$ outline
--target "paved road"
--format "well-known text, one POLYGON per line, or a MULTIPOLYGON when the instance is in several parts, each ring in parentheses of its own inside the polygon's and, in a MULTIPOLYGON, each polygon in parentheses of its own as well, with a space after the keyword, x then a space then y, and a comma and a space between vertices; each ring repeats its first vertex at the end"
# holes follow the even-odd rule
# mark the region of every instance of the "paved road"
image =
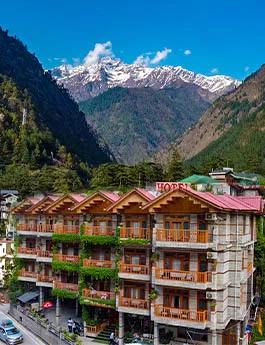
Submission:
MULTIPOLYGON (((5 304, 0 304, 0 320, 5 318, 12 319, 17 328, 22 331, 24 337, 24 341, 23 344, 26 345, 48 345, 42 341, 32 333, 29 331, 23 326, 16 321, 7 313, 9 308, 9 305, 5 304)), ((0 340, 0 345, 2 345, 2 343, 0 340)))

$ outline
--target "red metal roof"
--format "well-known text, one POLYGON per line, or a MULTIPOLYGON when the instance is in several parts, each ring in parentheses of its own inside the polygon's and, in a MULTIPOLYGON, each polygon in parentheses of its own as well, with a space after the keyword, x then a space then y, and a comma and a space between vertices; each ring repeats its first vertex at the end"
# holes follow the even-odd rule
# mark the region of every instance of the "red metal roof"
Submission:
POLYGON ((114 202, 116 202, 120 197, 119 195, 113 192, 107 191, 100 191, 101 193, 102 194, 106 196, 106 197, 114 202))
POLYGON ((151 193, 147 190, 142 188, 135 188, 135 190, 136 190, 146 197, 148 199, 151 201, 155 199, 156 197, 151 193))

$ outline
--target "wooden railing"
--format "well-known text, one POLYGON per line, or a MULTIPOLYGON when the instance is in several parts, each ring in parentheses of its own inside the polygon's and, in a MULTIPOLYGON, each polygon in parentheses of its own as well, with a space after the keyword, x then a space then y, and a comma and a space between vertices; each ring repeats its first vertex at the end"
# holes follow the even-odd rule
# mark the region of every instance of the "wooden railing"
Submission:
POLYGON ((120 266, 119 272, 124 273, 137 274, 141 274, 148 275, 149 273, 149 267, 146 265, 139 265, 129 264, 121 263, 120 266))
POLYGON ((54 281, 54 288, 63 289, 70 290, 68 291, 77 292, 78 290, 78 284, 70 283, 66 283, 58 281, 54 281))
POLYGON ((16 227, 18 231, 25 231, 42 232, 53 232, 54 230, 54 225, 52 224, 40 224, 22 223, 18 223, 16 227))
POLYGON ((39 257, 43 257, 50 258, 54 255, 53 254, 51 251, 43 250, 37 250, 37 254, 39 257))
POLYGON ((103 260, 87 259, 83 259, 83 266, 86 267, 96 267, 111 268, 112 266, 112 261, 108 260, 103 260))
POLYGON ((73 225, 63 224, 59 223, 61 224, 55 224, 54 227, 54 233, 59 234, 79 234, 80 228, 80 226, 78 225, 73 225))
POLYGON ((150 229, 146 228, 140 228, 128 227, 124 227, 120 229, 120 238, 131 239, 145 239, 149 240, 150 238, 150 229))
POLYGON ((37 255, 37 248, 20 247, 19 247, 17 249, 17 253, 20 254, 26 254, 33 255, 37 255))
POLYGON ((41 282, 45 282, 52 283, 54 279, 54 277, 53 276, 49 276, 41 274, 38 274, 37 277, 37 281, 41 282))
POLYGON ((149 301, 147 300, 138 299, 132 298, 120 297, 119 300, 119 304, 120 306, 133 308, 140 309, 148 309, 149 307, 149 301))
POLYGON ((37 224, 27 223, 18 223, 16 227, 17 231, 30 231, 37 232, 38 225, 37 224))
POLYGON ((90 333, 94 333, 97 334, 105 329, 108 325, 109 324, 108 321, 106 321, 94 326, 89 326, 91 325, 86 326, 86 332, 90 333))
POLYGON ((112 227, 104 227, 88 225, 85 225, 83 234, 87 236, 113 236, 114 234, 114 228, 112 227))
POLYGON ((194 229, 196 230, 190 229, 191 230, 173 229, 157 229, 156 234, 156 240, 159 241, 164 241, 181 242, 202 243, 208 243, 210 239, 209 232, 206 230, 200 230, 194 229))
POLYGON ((115 298, 115 294, 114 292, 102 291, 93 290, 85 288, 82 291, 82 296, 86 298, 93 298, 100 299, 104 300, 113 299, 115 298))
POLYGON ((54 229, 55 225, 53 224, 39 224, 38 227, 38 232, 49 232, 53 233, 54 231, 54 229))
POLYGON ((212 273, 210 272, 205 272, 189 271, 185 271, 170 269, 166 269, 156 268, 156 279, 168 280, 179 281, 191 282, 200 283, 204 283, 211 282, 212 278, 212 273))
POLYGON ((165 307, 162 305, 155 305, 155 315, 160 317, 174 319, 197 322, 203 322, 207 321, 207 311, 200 311, 184 309, 173 308, 169 307, 165 307))
POLYGON ((23 270, 22 268, 19 272, 19 276, 23 277, 36 278, 37 278, 37 272, 32 272, 28 271, 23 268, 23 270))
POLYGON ((58 254, 54 254, 53 256, 54 260, 65 262, 71 262, 78 263, 80 261, 80 257, 79 256, 69 255, 58 254))

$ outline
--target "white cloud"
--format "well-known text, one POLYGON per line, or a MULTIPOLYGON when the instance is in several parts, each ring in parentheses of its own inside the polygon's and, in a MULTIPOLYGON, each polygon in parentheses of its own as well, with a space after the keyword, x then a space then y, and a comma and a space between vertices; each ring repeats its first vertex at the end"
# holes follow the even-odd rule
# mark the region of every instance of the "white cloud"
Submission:
POLYGON ((67 59, 65 58, 61 58, 60 62, 61 60, 61 63, 66 64, 67 63, 67 59))
POLYGON ((168 54, 169 54, 173 51, 170 49, 166 48, 161 51, 157 51, 153 59, 150 60, 151 64, 157 64, 161 61, 167 58, 168 54))
POLYGON ((166 48, 161 51, 158 51, 155 53, 150 52, 142 54, 135 59, 134 64, 139 65, 145 66, 146 67, 151 65, 155 65, 164 60, 167 58, 168 54, 169 54, 173 51, 170 49, 166 48), (150 55, 154 55, 152 59, 150 56, 150 55))
POLYGON ((135 65, 139 65, 144 66, 146 67, 150 65, 150 57, 145 54, 141 54, 143 55, 138 56, 134 62, 135 65))
POLYGON ((79 65, 80 63, 80 58, 78 57, 73 57, 72 60, 74 65, 79 65))
POLYGON ((90 51, 89 52, 84 59, 84 64, 87 65, 91 65, 97 63, 100 59, 101 58, 107 56, 114 56, 113 52, 112 51, 112 43, 109 41, 108 41, 104 43, 96 43, 94 49, 90 51))
POLYGON ((184 55, 188 56, 192 54, 192 51, 190 49, 186 49, 184 52, 184 55))
POLYGON ((211 68, 211 73, 214 74, 218 74, 219 73, 219 69, 216 67, 212 69, 211 68))
POLYGON ((245 72, 248 72, 250 68, 249 66, 245 66, 244 69, 245 72))

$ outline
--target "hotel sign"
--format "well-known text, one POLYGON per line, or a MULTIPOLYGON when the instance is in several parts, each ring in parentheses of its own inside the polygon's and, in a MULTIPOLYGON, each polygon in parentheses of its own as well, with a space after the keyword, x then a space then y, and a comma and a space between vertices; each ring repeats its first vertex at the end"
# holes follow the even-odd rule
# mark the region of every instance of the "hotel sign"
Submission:
POLYGON ((156 191, 161 192, 167 192, 172 190, 187 189, 188 184, 187 183, 179 182, 156 182, 156 191))

